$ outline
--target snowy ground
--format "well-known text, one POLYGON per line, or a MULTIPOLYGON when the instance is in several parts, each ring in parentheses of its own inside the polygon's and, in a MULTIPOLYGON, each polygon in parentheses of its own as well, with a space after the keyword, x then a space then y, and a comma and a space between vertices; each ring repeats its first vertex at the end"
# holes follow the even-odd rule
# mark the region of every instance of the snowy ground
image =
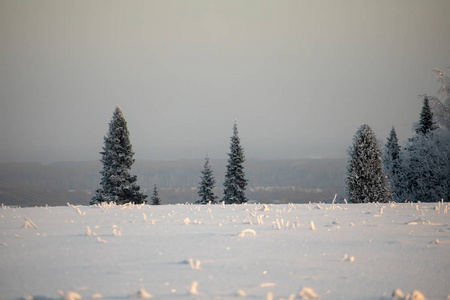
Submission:
POLYGON ((418 289, 427 299, 450 299, 450 207, 449 203, 427 203, 423 204, 396 204, 332 205, 328 204, 290 205, 215 205, 199 206, 193 205, 81 207, 7 208, 0 209, 0 299, 60 299, 58 292, 73 291, 84 298, 123 299, 136 296, 141 288, 141 296, 152 295, 154 299, 284 299, 300 299, 299 291, 308 286, 322 299, 390 299, 394 289, 400 289, 406 294, 418 289))

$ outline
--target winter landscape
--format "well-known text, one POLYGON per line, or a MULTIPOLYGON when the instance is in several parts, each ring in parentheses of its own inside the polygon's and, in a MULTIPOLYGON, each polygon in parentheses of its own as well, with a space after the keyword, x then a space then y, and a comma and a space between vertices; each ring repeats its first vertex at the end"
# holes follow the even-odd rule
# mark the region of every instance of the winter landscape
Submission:
POLYGON ((352 300, 450 300, 450 41, 448 37, 450 0, 311 1, 307 0, 205 1, 201 0, 103 1, 28 1, 0 0, 0 300, 159 299, 245 299, 278 300, 311 299, 352 300))
POLYGON ((151 296, 155 299, 307 299, 423 299, 448 299, 450 295, 450 226, 449 203, 317 204, 269 205, 259 204, 225 205, 110 205, 20 208, 4 207, 0 212, 0 281, 1 299, 61 299, 95 298, 112 299, 144 298, 151 296), (396 297, 391 296, 397 288, 405 295, 396 297))

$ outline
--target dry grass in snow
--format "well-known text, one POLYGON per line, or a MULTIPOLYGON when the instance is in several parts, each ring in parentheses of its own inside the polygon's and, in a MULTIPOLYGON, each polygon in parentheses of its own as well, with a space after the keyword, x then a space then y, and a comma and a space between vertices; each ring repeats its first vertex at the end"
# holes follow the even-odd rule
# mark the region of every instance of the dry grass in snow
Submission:
POLYGON ((124 299, 128 298, 181 299, 313 299, 354 300, 397 299, 402 300, 447 299, 450 294, 450 221, 449 203, 363 204, 326 204, 297 205, 166 205, 162 206, 130 205, 117 206, 109 204, 87 207, 69 205, 64 207, 14 208, 3 206, 0 215, 0 299, 124 299))

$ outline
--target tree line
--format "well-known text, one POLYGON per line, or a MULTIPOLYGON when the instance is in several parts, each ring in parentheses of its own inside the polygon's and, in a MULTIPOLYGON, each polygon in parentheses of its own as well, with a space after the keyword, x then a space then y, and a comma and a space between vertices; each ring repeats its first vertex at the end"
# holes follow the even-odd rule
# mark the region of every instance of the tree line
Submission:
MULTIPOLYGON (((425 95, 419 121, 414 127, 415 134, 408 141, 405 147, 400 148, 394 127, 392 128, 383 152, 374 132, 369 125, 363 124, 354 135, 352 145, 348 150, 348 160, 346 176, 347 195, 352 203, 419 201, 423 202, 450 201, 450 139, 449 116, 450 96, 449 85, 450 81, 447 75, 439 70, 435 70, 443 86, 440 90, 442 96, 448 96, 444 103, 435 98, 431 98, 434 108, 438 116, 437 123, 434 119, 429 97, 425 95)), ((113 114, 104 143, 101 160, 102 166, 100 188, 96 190, 89 204, 98 204, 104 202, 113 202, 117 204, 132 203, 139 204, 146 203, 147 196, 142 193, 137 182, 137 176, 129 173, 134 160, 127 125, 122 110, 118 105, 113 114)), ((248 182, 245 175, 243 163, 245 162, 244 150, 240 143, 236 121, 235 120, 228 156, 222 201, 227 204, 240 204, 248 202, 245 192, 248 182)), ((198 189, 199 200, 194 203, 198 204, 217 203, 218 196, 214 195, 215 181, 208 156, 206 156, 198 189)), ((158 193, 158 189, 155 183, 152 198, 152 204, 157 205, 161 203, 158 193)))
MULTIPOLYGON (((262 203, 303 203, 323 201, 331 201, 337 192, 339 201, 343 201, 345 190, 345 171, 347 162, 346 158, 330 158, 326 159, 293 159, 273 160, 245 159, 245 173, 249 183, 246 190, 246 197, 251 200, 262 203)), ((101 176, 99 172, 102 166, 99 160, 95 161, 56 162, 48 164, 34 163, 0 163, 0 204, 26 206, 64 205, 68 202, 77 205, 89 205, 93 193, 99 186, 101 176)), ((143 192, 148 195, 149 204, 155 182, 157 184, 160 198, 163 204, 193 203, 199 199, 198 190, 200 170, 203 169, 204 159, 195 159, 170 161, 136 160, 130 171, 137 175, 139 184, 143 192)), ((223 183, 226 171, 227 159, 213 159, 210 156, 209 160, 217 182, 223 183)), ((216 195, 222 196, 222 184, 217 184, 214 190, 216 195)))

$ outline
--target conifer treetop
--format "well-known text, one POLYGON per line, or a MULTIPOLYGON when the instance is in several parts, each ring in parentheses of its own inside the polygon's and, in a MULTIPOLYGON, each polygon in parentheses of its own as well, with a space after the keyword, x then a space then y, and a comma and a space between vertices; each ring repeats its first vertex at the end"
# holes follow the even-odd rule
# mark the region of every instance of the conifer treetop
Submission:
POLYGON ((422 109, 420 114, 420 118, 416 132, 418 134, 427 134, 436 129, 437 129, 437 127, 433 119, 433 114, 431 108, 429 104, 429 99, 427 95, 424 96, 424 97, 422 109))
POLYGON ((394 159, 394 160, 399 158, 400 152, 400 147, 398 144, 398 140, 396 132, 394 127, 392 127, 390 134, 391 135, 387 138, 386 151, 387 151, 393 156, 390 158, 394 159))

